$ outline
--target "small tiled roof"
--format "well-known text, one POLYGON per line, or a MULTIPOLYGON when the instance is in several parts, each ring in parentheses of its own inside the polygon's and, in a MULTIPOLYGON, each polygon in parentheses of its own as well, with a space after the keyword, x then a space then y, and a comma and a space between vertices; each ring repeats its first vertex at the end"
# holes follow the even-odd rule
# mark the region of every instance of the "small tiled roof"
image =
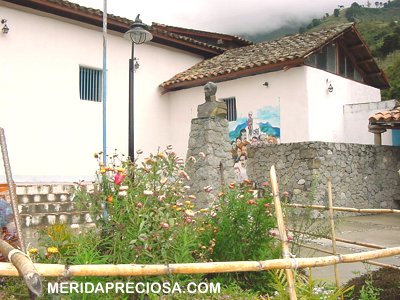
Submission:
POLYGON ((152 28, 155 29, 155 28, 180 35, 190 37, 199 41, 205 41, 210 44, 226 49, 239 48, 237 47, 252 45, 253 42, 238 36, 214 32, 210 32, 196 29, 192 29, 174 26, 152 22, 152 28))
MULTIPOLYGON (((213 42, 217 36, 227 41, 232 41, 229 43, 230 47, 240 47, 244 45, 248 45, 250 42, 235 36, 183 28, 154 23, 150 28, 154 38, 152 42, 161 44, 173 47, 197 54, 207 58, 223 53, 228 48, 223 45, 220 46, 213 42), (195 37, 201 34, 202 38, 198 39, 195 37)), ((90 8, 65 0, 3 0, 6 2, 32 8, 37 10, 75 20, 97 26, 102 28, 102 10, 90 8)), ((112 14, 108 14, 107 24, 108 29, 118 32, 125 33, 134 21, 129 19, 117 16, 112 14)))
POLYGON ((370 117, 369 120, 371 124, 383 124, 396 123, 400 123, 400 103, 397 103, 393 109, 391 110, 379 112, 370 117))
POLYGON ((387 85, 386 79, 374 62, 367 47, 358 34, 353 23, 346 23, 334 27, 324 28, 317 31, 283 37, 277 40, 268 41, 244 47, 229 50, 218 56, 203 61, 165 81, 160 85, 166 92, 204 84, 208 81, 218 82, 251 75, 282 69, 304 64, 305 59, 310 55, 337 38, 345 36, 350 46, 356 45, 353 50, 349 50, 355 56, 363 56, 358 59, 364 63, 363 67, 368 74, 373 73, 374 79, 365 83, 380 87, 387 85), (358 51, 355 55, 353 52, 358 51), (359 49, 362 45, 363 49, 359 49))

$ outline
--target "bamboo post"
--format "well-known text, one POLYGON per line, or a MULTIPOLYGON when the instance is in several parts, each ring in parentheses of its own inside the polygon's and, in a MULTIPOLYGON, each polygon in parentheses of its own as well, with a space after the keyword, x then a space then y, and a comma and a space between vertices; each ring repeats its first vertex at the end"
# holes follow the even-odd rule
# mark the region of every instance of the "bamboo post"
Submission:
MULTIPOLYGON (((361 209, 345 207, 338 207, 334 206, 331 208, 335 211, 351 212, 358 213, 379 214, 400 214, 400 210, 398 209, 374 209, 376 208, 368 209, 361 209)), ((289 207, 302 208, 310 208, 322 210, 329 210, 329 207, 328 207, 321 205, 307 205, 295 203, 288 204, 289 207)))
POLYGON ((28 258, 26 254, 16 249, 6 242, 0 239, 0 251, 3 256, 8 258, 10 262, 14 265, 18 272, 23 278, 30 292, 37 296, 41 296, 42 292, 42 281, 40 276, 36 270, 32 261, 28 258))
MULTIPOLYGON (((365 263, 382 267, 389 268, 393 269, 400 270, 400 267, 395 265, 392 265, 384 263, 368 260, 364 261, 363 262, 365 263)), ((305 248, 317 251, 323 253, 332 254, 330 255, 335 254, 331 251, 330 251, 316 247, 311 246, 295 242, 291 241, 291 243, 297 244, 299 246, 303 248, 305 248)))
MULTIPOLYGON (((359 246, 370 248, 379 249, 385 249, 386 247, 374 244, 362 242, 353 241, 346 239, 338 237, 336 237, 336 241, 359 246)), ((310 236, 316 237, 318 238, 331 239, 330 237, 326 236, 319 235, 293 229, 287 229, 292 232, 304 234, 310 236)))
MULTIPOLYGON (((41 276, 51 277, 92 276, 146 276, 159 275, 182 274, 199 274, 216 273, 261 271, 277 269, 288 269, 295 268, 292 257, 285 259, 277 259, 262 261, 242 261, 220 262, 194 263, 156 265, 152 264, 143 265, 139 264, 93 265, 74 265, 48 264, 35 263, 34 266, 41 276)), ((342 263, 349 263, 362 262, 367 260, 400 255, 400 246, 391 248, 349 254, 345 254, 308 258, 296 258, 296 267, 300 268, 319 267, 342 263)), ((18 270, 10 263, 4 262, 0 264, 0 276, 19 276, 18 270)))
POLYGON ((19 242, 22 252, 26 252, 25 244, 23 238, 19 214, 17 199, 14 181, 13 182, 10 164, 8 154, 6 141, 5 136, 4 129, 0 127, 0 144, 3 160, 8 187, 9 191, 10 199, 14 217, 14 220, 19 240, 19 242))
MULTIPOLYGON (((327 185, 328 193, 329 209, 329 213, 331 228, 332 246, 333 254, 335 255, 337 254, 336 243, 336 237, 334 219, 332 190, 332 184, 330 179, 329 178, 327 185)), ((341 287, 340 286, 339 275, 338 267, 336 263, 334 266, 335 280, 337 288, 341 287)))
MULTIPOLYGON (((291 259, 290 255, 288 241, 284 221, 281 206, 279 195, 279 189, 274 165, 272 165, 270 171, 272 190, 274 200, 275 210, 277 221, 279 233, 281 239, 282 245, 282 253, 284 259, 291 259)), ((291 268, 285 270, 288 282, 290 300, 297 300, 297 297, 295 289, 294 278, 293 272, 291 268)))

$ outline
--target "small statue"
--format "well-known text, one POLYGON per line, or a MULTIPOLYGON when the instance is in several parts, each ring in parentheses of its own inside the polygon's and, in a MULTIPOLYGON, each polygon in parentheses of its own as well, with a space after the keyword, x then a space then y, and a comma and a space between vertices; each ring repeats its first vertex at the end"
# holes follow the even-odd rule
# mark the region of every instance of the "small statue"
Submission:
POLYGON ((227 114, 227 110, 226 103, 224 102, 217 101, 216 98, 217 85, 216 84, 212 82, 208 82, 204 87, 205 99, 206 102, 198 106, 198 118, 213 117, 218 117, 225 118, 227 114))
POLYGON ((216 97, 215 95, 217 90, 217 86, 216 84, 212 82, 208 82, 204 87, 205 98, 206 102, 209 102, 216 101, 216 97))

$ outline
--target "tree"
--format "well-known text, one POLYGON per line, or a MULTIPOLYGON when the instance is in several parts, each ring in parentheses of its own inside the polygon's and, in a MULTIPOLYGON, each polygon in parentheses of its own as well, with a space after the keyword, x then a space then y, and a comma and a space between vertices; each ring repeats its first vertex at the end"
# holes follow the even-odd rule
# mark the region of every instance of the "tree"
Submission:
POLYGON ((370 8, 371 4, 372 3, 368 0, 367 3, 367 7, 370 8))
POLYGON ((339 17, 340 11, 339 9, 334 9, 334 13, 332 14, 336 17, 339 17))
POLYGON ((377 1, 374 3, 376 7, 377 9, 379 5, 379 2, 377 1))

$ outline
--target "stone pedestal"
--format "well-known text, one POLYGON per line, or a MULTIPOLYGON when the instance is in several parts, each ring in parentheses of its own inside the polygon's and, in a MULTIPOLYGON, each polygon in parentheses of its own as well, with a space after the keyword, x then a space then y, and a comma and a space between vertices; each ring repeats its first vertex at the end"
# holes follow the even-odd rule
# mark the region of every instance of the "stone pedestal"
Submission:
POLYGON ((192 119, 187 158, 193 157, 197 160, 187 164, 187 171, 191 179, 191 189, 189 192, 196 195, 197 199, 196 203, 198 208, 207 207, 213 199, 212 195, 216 195, 220 191, 222 186, 234 180, 233 167, 230 150, 231 150, 229 139, 229 128, 227 118, 217 117, 206 117, 202 118, 192 119), (213 192, 209 193, 203 190, 208 186, 212 187, 213 192))

